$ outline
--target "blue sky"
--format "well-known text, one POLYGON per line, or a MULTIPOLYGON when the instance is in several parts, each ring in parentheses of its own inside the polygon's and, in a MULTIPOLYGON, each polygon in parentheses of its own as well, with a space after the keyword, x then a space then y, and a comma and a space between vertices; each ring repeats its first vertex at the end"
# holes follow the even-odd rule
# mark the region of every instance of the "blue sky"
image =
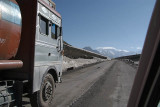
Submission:
POLYGON ((58 12, 62 15, 63 21, 63 39, 70 44, 76 47, 81 48, 85 47, 86 46, 90 46, 94 49, 98 47, 114 47, 118 49, 128 50, 131 51, 135 51, 139 46, 139 48, 143 47, 143 45, 148 27, 151 16, 154 6, 156 0, 53 0, 56 4, 56 8, 58 12))

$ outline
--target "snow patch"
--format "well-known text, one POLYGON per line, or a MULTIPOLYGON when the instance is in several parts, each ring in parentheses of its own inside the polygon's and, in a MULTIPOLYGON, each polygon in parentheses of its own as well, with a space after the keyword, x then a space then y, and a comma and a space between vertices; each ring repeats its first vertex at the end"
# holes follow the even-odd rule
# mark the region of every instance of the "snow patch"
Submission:
POLYGON ((115 53, 111 51, 109 52, 113 55, 115 55, 115 53))
POLYGON ((76 59, 72 59, 65 56, 63 58, 63 65, 62 70, 63 72, 67 70, 69 68, 73 68, 71 67, 75 68, 89 64, 95 63, 105 61, 108 59, 102 59, 94 57, 93 59, 86 59, 80 58, 76 59))
POLYGON ((141 47, 137 47, 137 50, 142 50, 142 48, 141 47))

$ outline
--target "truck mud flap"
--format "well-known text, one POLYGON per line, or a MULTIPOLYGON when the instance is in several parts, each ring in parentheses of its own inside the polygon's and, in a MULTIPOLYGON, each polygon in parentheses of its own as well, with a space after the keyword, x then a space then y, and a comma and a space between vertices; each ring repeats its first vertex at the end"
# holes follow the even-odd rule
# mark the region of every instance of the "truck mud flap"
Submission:
POLYGON ((19 107, 22 107, 22 101, 23 87, 23 82, 21 81, 16 81, 13 86, 15 97, 15 105, 19 107))

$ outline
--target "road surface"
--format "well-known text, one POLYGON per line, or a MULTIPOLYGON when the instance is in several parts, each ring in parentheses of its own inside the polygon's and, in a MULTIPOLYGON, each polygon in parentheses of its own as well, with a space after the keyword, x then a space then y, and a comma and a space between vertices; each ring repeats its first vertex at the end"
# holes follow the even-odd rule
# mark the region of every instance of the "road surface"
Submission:
MULTIPOLYGON (((108 61, 101 63, 85 68, 68 73, 62 76, 62 81, 64 81, 60 84, 58 84, 57 83, 55 96, 52 107, 103 107, 125 107, 127 104, 129 96, 133 82, 135 76, 136 70, 136 69, 125 63, 121 61, 113 60, 112 61, 108 61)), ((23 106, 28 107, 31 105, 27 103, 23 106)))

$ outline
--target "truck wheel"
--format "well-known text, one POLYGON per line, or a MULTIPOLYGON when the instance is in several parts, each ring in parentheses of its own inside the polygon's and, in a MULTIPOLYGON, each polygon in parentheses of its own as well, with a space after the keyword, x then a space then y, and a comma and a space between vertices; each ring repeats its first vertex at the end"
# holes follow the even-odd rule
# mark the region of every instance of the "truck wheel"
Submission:
POLYGON ((33 107, 51 107, 52 102, 54 97, 55 87, 55 83, 52 75, 48 73, 44 78, 41 86, 40 91, 39 91, 35 93, 31 96, 31 103, 33 107))

